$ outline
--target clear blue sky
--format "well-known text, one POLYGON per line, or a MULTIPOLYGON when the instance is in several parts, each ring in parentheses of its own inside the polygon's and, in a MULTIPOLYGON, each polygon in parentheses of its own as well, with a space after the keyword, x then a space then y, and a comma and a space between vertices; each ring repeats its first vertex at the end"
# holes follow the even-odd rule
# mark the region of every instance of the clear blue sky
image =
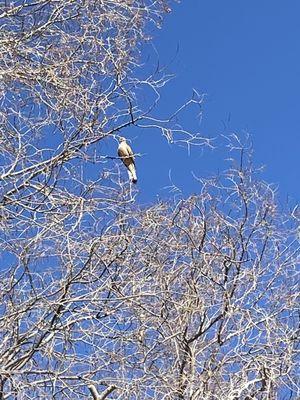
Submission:
MULTIPOLYGON (((267 165, 262 178, 279 186, 281 197, 291 196, 295 200, 299 199, 300 189, 300 18, 300 1, 258 0, 245 1, 235 0, 189 0, 172 6, 173 10, 166 18, 161 30, 154 31, 154 42, 160 64, 168 65, 168 71, 178 76, 162 92, 162 98, 159 108, 159 114, 165 115, 190 96, 193 88, 207 95, 203 110, 203 119, 199 129, 205 136, 215 136, 222 133, 238 133, 249 132, 253 139, 256 163, 267 165)), ((226 153, 193 151, 190 156, 182 149, 171 147, 162 140, 157 133, 149 132, 140 134, 136 131, 132 131, 128 133, 133 140, 134 151, 146 154, 138 162, 140 199, 144 202, 152 201, 156 195, 161 195, 163 187, 169 185, 169 170, 174 182, 187 194, 197 191, 197 184, 192 176, 191 171, 198 175, 216 172, 221 165, 221 160, 226 153)), ((188 128, 195 125, 195 121, 187 118, 185 122, 188 128)))

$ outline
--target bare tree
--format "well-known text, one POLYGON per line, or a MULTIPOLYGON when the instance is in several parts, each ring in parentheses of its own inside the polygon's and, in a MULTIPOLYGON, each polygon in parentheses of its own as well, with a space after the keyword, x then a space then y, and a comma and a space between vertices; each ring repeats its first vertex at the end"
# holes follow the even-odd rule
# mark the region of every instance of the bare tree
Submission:
POLYGON ((159 72, 138 81, 135 74, 141 42, 146 41, 151 24, 159 24, 163 13, 169 10, 165 1, 118 0, 107 1, 43 0, 1 2, 0 61, 1 89, 0 125, 1 195, 0 219, 2 258, 0 289, 0 399, 7 399, 208 399, 270 399, 298 398, 297 361, 298 330, 296 265, 299 260, 299 212, 296 207, 288 213, 278 207, 274 188, 259 180, 246 151, 235 137, 230 141, 231 150, 239 155, 240 160, 221 176, 199 182, 199 193, 184 199, 161 202, 147 208, 139 208, 135 201, 135 194, 102 148, 103 141, 118 135, 128 126, 158 128, 169 141, 200 145, 209 144, 209 140, 180 128, 176 117, 182 109, 192 104, 200 105, 203 99, 197 95, 164 120, 158 120, 152 113, 159 100, 159 88, 170 79, 159 72), (154 94, 152 104, 141 107, 138 94, 141 89, 154 94))

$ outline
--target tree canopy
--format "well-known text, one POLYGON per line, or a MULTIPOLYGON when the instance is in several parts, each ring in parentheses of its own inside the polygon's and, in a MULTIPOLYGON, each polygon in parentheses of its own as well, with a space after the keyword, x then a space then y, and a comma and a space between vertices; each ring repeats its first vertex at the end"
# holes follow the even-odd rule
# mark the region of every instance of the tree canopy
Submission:
POLYGON ((263 181, 251 160, 251 150, 236 136, 229 138, 226 155, 232 157, 227 170, 215 176, 199 181, 199 191, 187 197, 174 196, 147 206, 140 205, 136 199, 137 190, 124 180, 115 163, 107 167, 108 158, 101 145, 109 138, 118 138, 126 127, 155 128, 170 142, 204 146, 211 144, 210 140, 180 127, 177 120, 180 111, 203 100, 197 93, 164 121, 155 117, 152 110, 159 105, 159 90, 170 79, 159 70, 142 80, 138 75, 140 50, 170 8, 166 1, 118 0, 46 0, 30 1, 21 0, 1 3, 0 16, 0 105, 0 229, 2 261, 0 287, 0 399, 7 399, 133 399, 207 400, 218 399, 296 399, 298 394, 297 357, 299 318, 297 311, 297 264, 299 260, 299 209, 280 207, 274 188, 263 181), (151 92, 153 100, 150 106, 140 101, 139 91, 151 92))

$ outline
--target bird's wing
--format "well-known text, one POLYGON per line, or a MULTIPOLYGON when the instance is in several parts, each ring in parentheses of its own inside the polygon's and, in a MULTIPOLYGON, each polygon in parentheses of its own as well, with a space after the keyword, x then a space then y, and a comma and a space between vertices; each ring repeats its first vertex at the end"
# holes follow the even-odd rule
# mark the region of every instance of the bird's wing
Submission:
POLYGON ((126 143, 126 150, 129 156, 131 156, 131 157, 134 163, 134 154, 130 146, 126 143))
POLYGON ((129 155, 126 148, 126 144, 125 143, 121 143, 118 148, 118 153, 119 157, 127 157, 129 155))
POLYGON ((119 157, 123 157, 123 153, 122 148, 118 147, 118 155, 119 157))
POLYGON ((134 163, 134 154, 130 146, 126 143, 121 143, 119 146, 118 151, 118 155, 123 158, 123 163, 125 159, 126 161, 127 160, 134 163), (125 158, 126 156, 126 159, 125 158))

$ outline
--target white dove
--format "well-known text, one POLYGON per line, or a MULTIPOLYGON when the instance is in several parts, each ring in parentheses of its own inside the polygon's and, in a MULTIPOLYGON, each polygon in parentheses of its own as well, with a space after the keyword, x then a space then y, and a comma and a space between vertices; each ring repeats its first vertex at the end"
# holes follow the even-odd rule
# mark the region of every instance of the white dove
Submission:
POLYGON ((135 164, 134 158, 134 154, 131 148, 127 143, 125 138, 120 136, 119 140, 118 155, 122 160, 124 164, 127 168, 129 177, 134 184, 137 183, 137 178, 135 164))

